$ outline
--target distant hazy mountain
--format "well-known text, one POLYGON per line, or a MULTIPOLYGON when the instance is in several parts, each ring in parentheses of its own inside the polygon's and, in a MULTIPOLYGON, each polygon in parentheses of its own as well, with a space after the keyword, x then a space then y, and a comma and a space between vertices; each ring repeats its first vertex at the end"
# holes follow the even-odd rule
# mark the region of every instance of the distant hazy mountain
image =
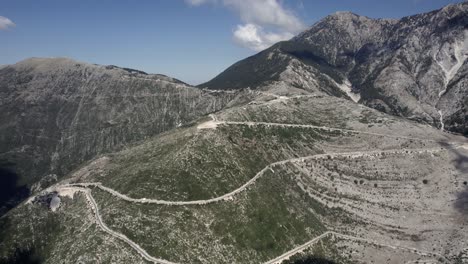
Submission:
POLYGON ((289 41, 279 43, 260 53, 235 64, 212 80, 199 86, 215 89, 233 89, 249 87, 253 88, 275 81, 283 81, 306 90, 315 89, 327 90, 332 94, 338 93, 330 88, 330 78, 357 101, 385 112, 424 122, 453 131, 468 134, 468 62, 468 2, 456 4, 428 13, 406 17, 398 20, 380 19, 373 19, 346 12, 338 12, 323 19, 301 34, 289 41))
POLYGON ((33 58, 0 69, 0 168, 9 176, 2 177, 3 185, 29 186, 42 180, 44 187, 53 182, 78 165, 101 153, 118 149, 131 142, 137 141, 184 124, 198 117, 222 108, 229 99, 219 96, 215 97, 197 88, 191 87, 175 79, 161 75, 150 75, 140 71, 109 66, 92 65, 62 58, 54 59, 33 58), (6 184, 7 179, 16 173, 19 179, 12 179, 6 184))

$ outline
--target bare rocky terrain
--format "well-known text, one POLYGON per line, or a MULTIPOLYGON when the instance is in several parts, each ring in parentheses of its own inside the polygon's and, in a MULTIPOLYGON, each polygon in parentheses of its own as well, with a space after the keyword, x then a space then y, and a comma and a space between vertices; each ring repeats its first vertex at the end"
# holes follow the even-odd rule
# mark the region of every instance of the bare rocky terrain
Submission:
MULTIPOLYGON (((17 175, 10 185, 37 189, 48 186, 85 162, 100 154, 120 149, 129 144, 185 124, 199 117, 223 108, 234 97, 232 93, 216 93, 203 91, 166 76, 158 75, 150 75, 139 71, 111 66, 92 65, 63 58, 45 59, 33 58, 0 69, 0 130, 0 168, 17 175)), ((8 185, 3 178, 2 185, 8 185)), ((4 206, 5 197, 0 206, 4 206)))
MULTIPOLYGON (((34 165, 27 158, 35 155, 44 167, 27 167, 31 185, 38 186, 26 200, 0 217, 0 262, 13 262, 24 258, 46 263, 237 263, 468 263, 468 138, 443 129, 433 122, 376 107, 372 98, 357 86, 350 74, 367 64, 355 64, 342 50, 362 51, 363 46, 398 64, 399 56, 376 52, 386 43, 391 30, 416 27, 417 21, 444 21, 441 11, 458 18, 467 8, 463 3, 429 13, 399 20, 374 20, 347 13, 338 13, 326 18, 289 42, 279 44, 234 66, 208 84, 209 90, 192 87, 172 78, 111 66, 100 66, 73 62, 67 59, 33 59, 0 69, 0 92, 10 99, 1 101, 0 108, 5 109, 2 144, 11 148, 1 154, 17 164, 34 165), (317 47, 298 50, 290 44, 315 39, 327 40, 336 28, 344 36, 336 48, 317 43, 317 47), (49 181, 42 180, 44 173, 57 174, 49 181), (90 76, 84 84, 75 74, 90 76), (335 65, 349 66, 348 70, 336 70, 335 65), (246 76, 253 69, 256 79, 246 76), (284 53, 285 46, 295 52, 284 53)), ((367 80, 375 85, 387 75, 379 71, 381 78, 367 80)), ((460 100, 465 100, 466 87, 460 85, 460 100)), ((442 35, 466 20, 458 19, 442 35)), ((446 87, 456 87, 465 77, 457 70, 460 81, 446 87)), ((400 101, 382 107, 394 107, 404 101, 400 101)), ((448 88, 440 97, 447 96, 453 88, 448 88)))
POLYGON ((468 3, 464 2, 459 4, 453 4, 432 12, 396 19, 373 19, 348 12, 338 12, 323 19, 289 41, 281 42, 253 56, 234 64, 212 80, 199 86, 215 89, 228 89, 253 88, 274 82, 285 83, 307 91, 322 90, 332 95, 349 98, 387 113, 401 116, 447 130, 466 134, 467 114, 467 82, 466 78, 468 69, 468 3))
POLYGON ((57 192, 63 203, 54 213, 29 200, 2 218, 2 223, 17 223, 3 231, 2 247, 6 255, 18 245, 27 245, 50 263, 65 261, 101 262, 210 263, 281 263, 314 256, 336 263, 396 263, 423 260, 430 263, 457 263, 466 257, 466 208, 468 141, 462 137, 442 132, 435 128, 387 115, 345 99, 340 99, 323 94, 296 94, 294 89, 273 96, 275 91, 252 92, 255 99, 248 103, 217 112, 190 125, 166 132, 127 149, 105 155, 78 170, 41 193, 57 192), (92 240, 114 241, 112 246, 102 245, 90 251, 81 251, 92 240), (43 233, 47 229, 50 236, 62 239, 57 247, 47 248, 49 239, 43 233), (25 213, 35 219, 31 224, 24 217, 25 213), (71 226, 72 221, 82 222, 71 226), (56 221, 52 226, 46 221, 56 221))

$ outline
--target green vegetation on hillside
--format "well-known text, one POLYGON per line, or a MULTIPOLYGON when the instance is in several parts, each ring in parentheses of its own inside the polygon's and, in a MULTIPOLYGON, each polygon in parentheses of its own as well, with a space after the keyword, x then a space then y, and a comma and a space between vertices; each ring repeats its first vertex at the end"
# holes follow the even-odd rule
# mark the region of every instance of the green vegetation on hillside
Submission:
POLYGON ((287 249, 291 249, 321 234, 326 230, 316 211, 324 212, 320 205, 304 193, 287 173, 280 174, 269 171, 253 185, 243 192, 235 196, 232 201, 224 201, 206 205, 180 206, 166 206, 130 203, 114 198, 109 194, 98 189, 93 189, 93 194, 101 207, 101 212, 106 223, 113 229, 123 233, 147 250, 150 254, 173 261, 185 263, 189 261, 197 263, 203 259, 209 262, 226 263, 256 263, 270 259, 281 254, 287 249))
POLYGON ((320 149, 314 147, 314 142, 325 139, 326 135, 337 136, 332 132, 326 132, 305 128, 290 128, 236 125, 234 126, 221 126, 215 130, 196 130, 192 128, 175 130, 170 134, 164 134, 136 147, 118 153, 112 156, 110 165, 103 174, 94 174, 95 181, 103 182, 107 186, 135 198, 152 198, 164 200, 194 200, 211 198, 225 194, 239 187, 253 177, 268 164, 298 156, 305 156, 320 153, 320 149))

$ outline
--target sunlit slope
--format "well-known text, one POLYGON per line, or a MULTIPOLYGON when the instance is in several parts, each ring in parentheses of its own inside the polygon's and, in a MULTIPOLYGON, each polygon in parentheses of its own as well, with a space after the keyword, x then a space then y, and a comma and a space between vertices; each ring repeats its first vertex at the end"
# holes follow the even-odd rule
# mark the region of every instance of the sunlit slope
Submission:
MULTIPOLYGON (((69 175, 68 179, 48 190, 58 192, 65 203, 54 213, 40 204, 24 204, 9 213, 2 221, 21 224, 6 227, 1 241, 3 256, 7 257, 17 248, 26 245, 48 262, 57 263, 60 255, 72 259, 85 249, 90 236, 98 236, 116 243, 105 247, 106 253, 100 263, 110 259, 130 259, 134 262, 158 259, 168 263, 267 263, 276 259, 318 257, 338 263, 381 261, 370 257, 380 253, 395 263, 424 257, 431 260, 456 259, 464 249, 465 233, 455 231, 464 228, 466 213, 459 201, 465 191, 466 143, 464 139, 432 128, 389 116, 343 99, 312 94, 282 94, 271 96, 260 95, 251 103, 223 110, 189 125, 172 130, 116 153, 104 155, 69 175), (61 227, 53 230, 54 237, 61 237, 71 247, 46 247, 47 239, 36 239, 49 230, 51 225, 61 227), (36 219, 30 224, 19 220, 26 212, 36 219), (50 218, 59 220, 59 224, 47 223, 50 218), (75 193, 73 199, 64 195, 69 192, 75 193)), ((90 257, 97 253, 85 253, 90 257)))

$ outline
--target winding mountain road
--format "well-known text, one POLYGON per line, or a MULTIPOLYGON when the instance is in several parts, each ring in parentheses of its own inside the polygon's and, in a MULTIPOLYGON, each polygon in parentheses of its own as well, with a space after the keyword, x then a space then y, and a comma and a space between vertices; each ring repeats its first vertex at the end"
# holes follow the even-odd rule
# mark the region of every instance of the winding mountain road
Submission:
MULTIPOLYGON (((91 193, 91 189, 86 187, 97 187, 119 198, 130 202, 139 203, 147 203, 165 205, 203 205, 220 201, 230 200, 235 195, 245 190, 251 185, 267 171, 278 165, 283 165, 287 163, 303 161, 313 159, 325 159, 338 157, 357 158, 357 157, 374 156, 385 154, 412 153, 434 153, 442 150, 440 148, 436 149, 427 149, 395 150, 379 151, 336 153, 320 154, 304 157, 289 159, 272 163, 268 165, 242 186, 231 192, 218 197, 204 200, 190 201, 168 201, 144 198, 138 199, 131 198, 112 189, 104 186, 100 183, 77 183, 58 186, 57 191, 71 189, 84 193, 89 205, 94 213, 97 223, 104 232, 125 242, 138 252, 143 258, 153 263, 168 264, 176 264, 169 261, 153 257, 137 244, 122 234, 112 230, 104 223, 100 214, 98 205, 91 193)), ((276 258, 264 263, 267 264, 279 263, 304 250, 318 241, 332 234, 344 238, 362 241, 382 246, 411 250, 423 256, 427 256, 431 253, 426 253, 414 248, 394 247, 396 246, 379 244, 365 239, 342 234, 331 231, 328 231, 304 244, 293 249, 276 258)))
POLYGON ((303 157, 288 159, 272 163, 268 165, 256 174, 255 176, 238 188, 226 194, 213 198, 203 200, 183 201, 170 201, 147 198, 132 198, 115 190, 105 186, 98 182, 65 184, 64 187, 96 187, 117 197, 123 200, 130 202, 146 204, 173 205, 179 206, 182 205, 204 205, 221 201, 227 201, 233 199, 234 196, 246 190, 249 186, 253 184, 269 170, 271 170, 276 166, 283 165, 287 163, 301 162, 306 160, 335 158, 337 157, 352 158, 378 156, 385 154, 410 154, 433 153, 443 150, 439 148, 434 148, 432 149, 407 149, 397 150, 375 151, 366 151, 337 153, 319 154, 303 157))
POLYGON ((117 238, 125 242, 139 253, 142 257, 148 261, 155 263, 166 264, 175 264, 175 263, 165 260, 153 257, 137 244, 122 234, 112 230, 104 223, 101 216, 99 212, 99 208, 96 202, 91 193, 91 190, 87 188, 73 187, 65 187, 65 186, 61 188, 75 188, 72 190, 84 193, 89 206, 93 212, 96 220, 96 224, 105 232, 112 236, 117 238))
MULTIPOLYGON (((185 201, 169 201, 154 199, 143 198, 137 199, 129 197, 99 183, 77 183, 60 185, 55 187, 58 190, 65 190, 70 189, 84 193, 89 205, 94 213, 96 222, 104 232, 125 242, 138 252, 144 259, 154 263, 169 264, 174 264, 173 262, 153 257, 137 244, 122 234, 112 230, 104 223, 99 212, 99 208, 88 187, 96 187, 111 194, 112 195, 128 202, 177 206, 182 205, 204 205, 221 201, 225 201, 232 200, 235 195, 244 191, 258 179, 274 167, 288 163, 300 162, 313 159, 324 159, 340 157, 350 158, 378 156, 384 154, 413 153, 433 153, 441 151, 444 148, 433 148, 431 149, 410 149, 367 151, 319 154, 303 157, 289 159, 272 163, 268 165, 260 171, 252 178, 240 187, 232 191, 221 196, 205 200, 185 201)), ((309 125, 287 124, 260 122, 240 122, 218 121, 215 115, 209 115, 212 119, 209 125, 199 126, 198 129, 215 128, 218 124, 237 125, 247 125, 252 126, 257 125, 268 126, 291 127, 313 128, 331 131, 337 131, 358 133, 382 136, 415 140, 430 141, 434 140, 387 135, 369 132, 358 131, 346 129, 309 125)), ((265 264, 281 263, 284 260, 304 250, 318 241, 330 235, 338 236, 343 238, 366 242, 396 249, 403 249, 410 250, 424 256, 432 256, 436 255, 445 260, 443 256, 437 254, 425 252, 414 248, 408 248, 399 246, 385 245, 381 244, 365 239, 328 231, 302 245, 295 248, 272 260, 265 262, 265 264)), ((466 146, 459 143, 449 143, 445 148, 465 148, 466 146)))
MULTIPOLYGON (((213 119, 211 120, 200 124, 197 128, 201 130, 204 129, 216 129, 218 125, 239 125, 256 126, 277 127, 281 127, 285 128, 289 127, 294 128, 306 128, 317 129, 332 132, 336 131, 350 133, 355 133, 383 137, 401 139, 413 140, 437 143, 441 141, 435 140, 415 137, 405 136, 401 136, 385 134, 380 133, 363 131, 350 129, 331 127, 325 126, 321 126, 302 124, 275 123, 269 122, 260 122, 238 121, 225 121, 219 120, 215 115, 211 114, 209 116, 213 119)), ((450 144, 455 144, 453 143, 447 143, 450 144)))
POLYGON ((266 262, 263 264, 279 264, 293 256, 304 251, 309 247, 326 237, 333 235, 333 236, 338 237, 345 239, 364 242, 378 246, 386 247, 394 249, 400 249, 410 251, 417 254, 421 256, 430 257, 437 257, 444 260, 445 263, 450 263, 450 261, 443 256, 437 253, 422 251, 418 249, 409 247, 397 246, 379 243, 371 240, 343 234, 332 231, 327 231, 319 236, 287 252, 276 258, 266 262))
MULTIPOLYGON (((91 209, 95 218, 97 225, 106 233, 126 243, 135 250, 146 260, 154 263, 163 264, 176 264, 176 263, 153 257, 145 250, 133 241, 126 237, 126 236, 111 229, 105 224, 99 212, 99 208, 97 203, 93 197, 90 189, 81 187, 67 186, 61 186, 65 192, 71 190, 78 192, 81 192, 85 195, 88 205, 91 209)), ((317 242, 328 236, 332 235, 346 239, 365 242, 379 246, 388 247, 394 249, 402 249, 407 250, 422 256, 437 256, 442 259, 447 263, 450 263, 445 257, 439 254, 426 252, 415 248, 387 245, 366 239, 343 234, 332 231, 328 231, 299 246, 285 253, 278 257, 264 263, 265 264, 273 264, 280 263, 296 254, 300 253, 317 242)))

